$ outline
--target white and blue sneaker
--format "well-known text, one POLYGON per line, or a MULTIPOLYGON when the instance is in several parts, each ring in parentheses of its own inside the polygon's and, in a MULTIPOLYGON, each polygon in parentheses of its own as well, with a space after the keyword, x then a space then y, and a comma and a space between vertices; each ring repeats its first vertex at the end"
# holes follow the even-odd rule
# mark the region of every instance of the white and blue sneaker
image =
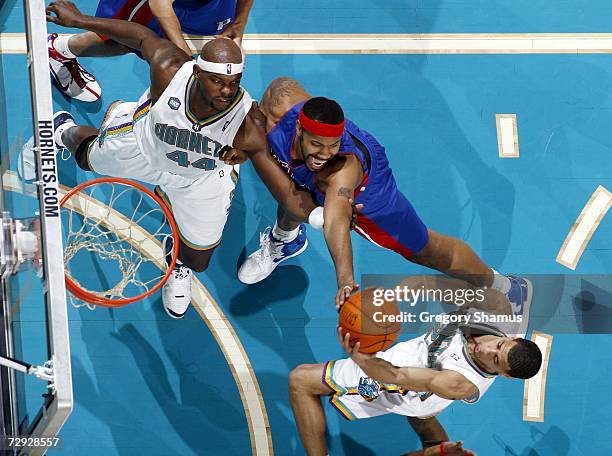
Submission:
MULTIPOLYGON (((60 134, 61 135, 65 129, 72 126, 77 126, 74 117, 69 112, 65 111, 59 111, 54 114, 53 119, 54 133, 61 129, 60 134)), ((61 145, 56 141, 55 144, 58 150, 62 149, 66 149, 65 146, 61 145)))
POLYGON ((300 224, 297 237, 291 241, 285 242, 275 239, 270 226, 260 234, 260 249, 251 254, 241 266, 238 272, 238 277, 240 281, 246 284, 253 284, 261 281, 268 277, 281 262, 294 257, 305 251, 308 245, 308 240, 306 236, 306 228, 304 224, 300 224))
POLYGON ((529 317, 530 307, 533 295, 533 287, 531 282, 527 279, 521 277, 511 276, 507 276, 512 286, 506 295, 510 303, 512 310, 514 316, 521 316, 521 321, 516 332, 516 337, 524 337, 526 334, 529 321, 529 317))
MULTIPOLYGON (((192 291, 191 289, 192 270, 177 260, 172 272, 162 288, 162 300, 166 313, 171 317, 175 319, 179 319, 183 317, 187 311, 191 302, 192 291)), ((164 237, 163 248, 165 253, 166 267, 171 264, 174 239, 170 236, 164 237)))

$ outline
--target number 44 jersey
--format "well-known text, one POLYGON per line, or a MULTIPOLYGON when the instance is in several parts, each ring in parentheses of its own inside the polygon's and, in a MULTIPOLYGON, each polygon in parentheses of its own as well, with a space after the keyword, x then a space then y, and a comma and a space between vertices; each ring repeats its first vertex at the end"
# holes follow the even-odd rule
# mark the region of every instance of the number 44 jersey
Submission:
POLYGON ((157 101, 152 106, 149 89, 141 96, 133 117, 133 127, 141 152, 155 169, 194 179, 223 165, 219 157, 227 148, 232 146, 235 135, 242 124, 252 105, 252 98, 243 88, 239 88, 235 96, 222 111, 203 119, 197 119, 190 109, 190 94, 192 89, 197 90, 193 69, 195 62, 191 61, 183 64, 157 101))

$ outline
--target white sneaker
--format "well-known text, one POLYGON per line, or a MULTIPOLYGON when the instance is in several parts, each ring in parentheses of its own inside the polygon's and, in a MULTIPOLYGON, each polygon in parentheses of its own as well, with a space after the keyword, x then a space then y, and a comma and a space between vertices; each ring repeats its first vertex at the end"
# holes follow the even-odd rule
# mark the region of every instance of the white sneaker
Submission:
MULTIPOLYGON (((23 146, 19 153, 17 165, 17 174, 22 183, 26 185, 35 185, 37 177, 36 170, 36 157, 34 147, 34 138, 31 136, 23 146)), ((74 123, 74 118, 68 111, 59 111, 54 114, 53 120, 54 130, 61 126, 61 125, 69 122, 74 123)), ((56 143, 55 145, 58 150, 62 149, 67 151, 66 149, 56 143)), ((68 156, 70 155, 68 150, 68 156)))
MULTIPOLYGON (((162 299, 165 311, 171 317, 175 319, 179 319, 183 317, 189 308, 192 294, 191 289, 191 284, 192 270, 177 260, 176 264, 171 274, 165 283, 162 288, 162 299)), ((171 236, 164 238, 163 246, 166 256, 166 264, 169 265, 171 261, 171 254, 173 247, 173 240, 171 236)))
POLYGON ((306 233, 305 226, 301 223, 297 236, 294 240, 285 242, 275 239, 273 235, 270 226, 260 234, 260 249, 249 256, 241 266, 238 272, 238 277, 240 281, 246 284, 253 284, 261 281, 268 277, 281 262, 294 257, 302 253, 307 248, 308 244, 306 233))
POLYGON ((34 184, 36 180, 36 166, 35 161, 36 159, 34 149, 34 138, 31 136, 23 146, 19 154, 17 166, 17 174, 20 180, 25 184, 34 184))
POLYGON ((53 80, 58 89, 68 96, 81 101, 90 102, 95 102, 101 97, 101 88, 95 77, 81 66, 76 58, 67 58, 60 54, 55 48, 53 44, 58 35, 52 34, 48 36, 48 47, 50 71, 53 80))

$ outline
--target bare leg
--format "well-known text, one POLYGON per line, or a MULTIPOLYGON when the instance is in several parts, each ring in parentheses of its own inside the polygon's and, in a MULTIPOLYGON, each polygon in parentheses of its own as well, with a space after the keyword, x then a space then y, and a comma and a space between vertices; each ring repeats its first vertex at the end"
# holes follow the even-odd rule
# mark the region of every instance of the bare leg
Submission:
POLYGON ((414 263, 438 270, 448 275, 466 280, 476 286, 490 286, 493 282, 493 272, 465 242, 456 238, 443 235, 432 230, 428 230, 429 234, 429 241, 423 250, 409 259, 414 263))
POLYGON ((449 438, 445 430, 436 418, 432 417, 424 419, 408 416, 407 418, 409 423, 413 429, 418 435, 422 443, 423 447, 441 442, 448 441, 449 438))
POLYGON ((215 249, 215 248, 207 250, 199 250, 193 249, 187 245, 179 238, 180 243, 179 248, 179 258, 181 262, 191 269, 197 272, 202 272, 207 269, 215 249))
POLYGON ((279 205, 277 208, 277 224, 280 229, 286 231, 292 231, 296 229, 300 224, 300 220, 295 218, 291 214, 287 212, 279 205))
POLYGON ((74 155, 83 141, 88 138, 98 135, 98 129, 90 126, 77 126, 68 128, 62 133, 61 137, 62 141, 68 150, 74 155))
POLYGON ((96 34, 92 32, 84 32, 71 37, 68 43, 69 48, 72 53, 78 57, 98 57, 122 55, 129 52, 129 48, 114 41, 110 40, 103 40, 96 34))
POLYGON ((332 393, 321 381, 324 364, 310 365, 300 365, 289 374, 289 392, 290 400, 300 437, 308 456, 327 456, 327 448, 325 439, 326 423, 324 411, 321 402, 320 396, 332 393))

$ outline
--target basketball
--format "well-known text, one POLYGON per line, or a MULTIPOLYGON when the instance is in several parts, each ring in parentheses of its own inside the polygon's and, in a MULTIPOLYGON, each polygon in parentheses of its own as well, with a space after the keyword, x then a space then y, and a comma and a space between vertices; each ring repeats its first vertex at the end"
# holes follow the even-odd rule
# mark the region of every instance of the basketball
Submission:
POLYGON ((370 354, 387 349, 397 340, 402 325, 393 318, 400 315, 395 301, 384 300, 382 305, 374 305, 374 298, 375 288, 368 288, 350 296, 341 307, 339 315, 339 324, 342 328, 342 336, 350 332, 350 345, 353 346, 358 340, 360 344, 360 352, 370 354))

